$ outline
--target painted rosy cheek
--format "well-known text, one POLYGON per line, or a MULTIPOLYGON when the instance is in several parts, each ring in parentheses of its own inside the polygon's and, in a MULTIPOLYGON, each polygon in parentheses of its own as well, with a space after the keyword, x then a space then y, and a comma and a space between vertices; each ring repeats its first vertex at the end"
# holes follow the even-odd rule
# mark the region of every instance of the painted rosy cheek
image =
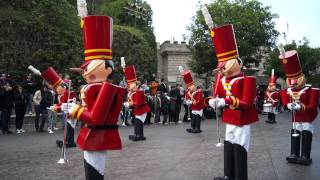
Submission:
POLYGON ((96 76, 92 74, 89 76, 90 81, 91 80, 95 80, 96 78, 96 76))

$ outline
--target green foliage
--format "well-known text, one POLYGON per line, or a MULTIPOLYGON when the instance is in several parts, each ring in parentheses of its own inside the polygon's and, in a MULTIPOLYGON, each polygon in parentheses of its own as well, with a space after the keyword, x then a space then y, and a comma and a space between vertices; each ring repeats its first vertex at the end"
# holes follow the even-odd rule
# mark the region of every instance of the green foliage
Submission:
MULTIPOLYGON (((300 61, 302 68, 302 70, 306 77, 307 81, 307 83, 311 83, 313 86, 318 87, 320 86, 320 71, 319 66, 320 48, 313 48, 309 46, 309 41, 305 38, 303 38, 303 40, 298 42, 298 44, 294 41, 291 43, 284 46, 284 47, 286 51, 293 50, 297 50, 300 61)), ((276 48, 271 51, 268 61, 267 71, 266 73, 270 74, 271 70, 271 69, 275 69, 276 74, 280 77, 284 78, 285 79, 286 78, 282 68, 278 56, 279 58, 279 50, 276 48)))
MULTIPOLYGON (((231 2, 227 0, 218 0, 208 5, 208 10, 212 17, 214 23, 218 26, 226 24, 233 24, 239 52, 241 59, 244 60, 245 66, 249 63, 256 63, 260 60, 256 58, 260 47, 265 47, 274 46, 277 37, 279 33, 274 28, 275 24, 274 19, 278 16, 270 12, 270 7, 264 7, 259 1, 241 1, 231 2)), ((188 38, 190 47, 193 49, 193 59, 190 63, 192 70, 198 74, 202 74, 206 73, 207 78, 210 74, 211 70, 216 67, 217 60, 209 33, 209 30, 207 26, 200 10, 198 10, 197 13, 188 29, 191 32, 188 38)))
POLYGON ((82 40, 80 30, 79 19, 76 15, 76 9, 66 0, 37 0, 29 1, 13 0, 9 2, 2 2, 0 8, 0 22, 3 26, 0 27, 0 69, 12 75, 14 80, 19 81, 29 72, 27 69, 28 65, 33 65, 41 70, 46 68, 51 65, 59 72, 66 72, 69 67, 77 65, 83 60, 82 40))
POLYGON ((124 11, 124 7, 128 7, 126 3, 133 3, 135 0, 103 0, 96 13, 111 16, 115 25, 114 26, 113 51, 114 61, 119 64, 120 62, 120 57, 126 57, 127 65, 134 65, 137 71, 139 78, 150 80, 151 79, 150 74, 155 73, 156 69, 156 62, 157 58, 156 53, 156 46, 155 37, 153 32, 152 21, 152 10, 149 4, 143 1, 137 0, 135 4, 146 9, 147 18, 143 20, 143 19, 131 16, 130 14, 126 16, 126 11, 124 11))
MULTIPOLYGON (((2 25, 0 28, 0 71, 8 73, 12 76, 15 81, 19 81, 29 72, 27 68, 30 64, 42 70, 52 65, 59 73, 68 73, 68 67, 78 67, 84 60, 82 38, 79 16, 77 18, 76 0, 2 0, 0 3, 0 22, 2 25)), ((137 4, 147 9, 148 20, 137 19, 136 23, 133 23, 132 17, 128 17, 124 18, 123 8, 126 4, 127 0, 87 0, 89 14, 93 14, 108 15, 113 17, 114 23, 122 26, 114 26, 113 53, 116 61, 122 56, 126 56, 129 64, 134 64, 141 73, 141 77, 147 78, 149 73, 156 71, 156 44, 152 26, 152 11, 149 5, 142 1, 137 1, 137 4)), ((82 79, 79 75, 71 74, 76 83, 81 83, 82 79)))

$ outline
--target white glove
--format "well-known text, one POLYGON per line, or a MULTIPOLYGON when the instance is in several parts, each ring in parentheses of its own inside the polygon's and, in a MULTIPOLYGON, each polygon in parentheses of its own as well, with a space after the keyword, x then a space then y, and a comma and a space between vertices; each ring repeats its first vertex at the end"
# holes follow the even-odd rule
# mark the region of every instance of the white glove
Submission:
POLYGON ((51 106, 46 109, 49 109, 50 111, 54 111, 54 106, 51 106))
POLYGON ((287 106, 288 109, 290 110, 294 110, 295 103, 288 103, 287 106))
POLYGON ((294 110, 299 111, 301 110, 302 106, 298 103, 296 103, 294 107, 294 110))
POLYGON ((208 105, 214 109, 216 108, 216 103, 217 105, 216 100, 218 99, 210 99, 208 103, 210 104, 208 105))
POLYGON ((61 111, 66 112, 64 113, 72 114, 73 111, 76 105, 75 103, 62 103, 61 107, 61 111))
POLYGON ((225 102, 224 98, 221 98, 217 99, 217 106, 218 108, 226 106, 226 102, 225 102))
POLYGON ((226 106, 226 104, 224 98, 216 98, 214 99, 210 99, 209 101, 209 105, 213 108, 218 108, 226 106))
POLYGON ((129 106, 129 102, 125 102, 123 103, 124 107, 128 108, 129 106))

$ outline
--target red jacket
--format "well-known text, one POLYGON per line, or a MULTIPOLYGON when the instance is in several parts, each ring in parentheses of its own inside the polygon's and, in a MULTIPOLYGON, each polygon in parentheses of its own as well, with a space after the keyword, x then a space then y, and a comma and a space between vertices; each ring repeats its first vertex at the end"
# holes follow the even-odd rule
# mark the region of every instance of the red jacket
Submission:
POLYGON ((281 95, 282 105, 285 106, 289 103, 292 102, 292 99, 295 99, 294 102, 298 102, 302 107, 300 111, 295 113, 295 118, 293 119, 297 122, 311 122, 316 118, 318 113, 317 110, 319 91, 319 89, 308 87, 304 87, 304 88, 297 90, 299 89, 292 89, 288 88, 281 91, 281 95))
POLYGON ((276 107, 280 97, 280 93, 277 91, 266 91, 264 97, 264 101, 265 99, 266 103, 271 103, 273 107, 276 107))
MULTIPOLYGON (((60 112, 61 112, 61 107, 62 103, 67 103, 68 99, 68 91, 66 90, 58 99, 58 103, 54 105, 54 107, 55 111, 60 112)), ((75 98, 76 100, 77 95, 76 93, 72 91, 71 93, 70 91, 70 93, 69 99, 73 99, 75 98)))
POLYGON ((258 121, 258 114, 255 108, 254 101, 256 94, 256 81, 255 77, 249 76, 245 76, 241 73, 239 76, 228 78, 222 77, 218 83, 215 84, 219 87, 215 87, 217 90, 217 96, 220 98, 224 98, 226 103, 228 105, 224 110, 222 117, 223 122, 234 125, 239 126, 250 124, 258 121))
POLYGON ((138 91, 129 92, 128 96, 128 100, 129 102, 131 101, 133 105, 134 109, 134 115, 141 115, 145 113, 150 112, 151 110, 149 106, 146 101, 146 97, 143 91, 141 90, 136 90, 138 91))
POLYGON ((203 94, 201 89, 200 89, 196 90, 196 91, 192 93, 192 97, 191 100, 193 101, 191 106, 191 110, 202 110, 204 107, 204 103, 203 94))
POLYGON ((71 117, 78 119, 86 124, 81 128, 77 141, 77 143, 82 150, 96 151, 111 150, 117 150, 122 148, 120 136, 119 135, 117 123, 120 111, 122 107, 123 99, 125 93, 125 89, 106 82, 100 83, 89 84, 81 89, 81 94, 82 106, 74 110, 71 117))

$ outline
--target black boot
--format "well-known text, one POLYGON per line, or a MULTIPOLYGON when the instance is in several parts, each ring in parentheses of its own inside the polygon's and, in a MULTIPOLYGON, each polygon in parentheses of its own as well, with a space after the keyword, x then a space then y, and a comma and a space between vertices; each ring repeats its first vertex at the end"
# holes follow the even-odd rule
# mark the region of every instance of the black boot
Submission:
POLYGON ((130 135, 127 137, 131 140, 133 140, 137 138, 138 125, 138 121, 140 120, 134 119, 133 118, 134 124, 134 135, 130 135))
POLYGON ((272 116, 272 121, 273 119, 272 123, 277 123, 275 119, 275 113, 273 113, 272 116))
POLYGON ((193 132, 194 133, 200 133, 203 131, 200 129, 201 123, 201 116, 199 115, 195 115, 195 128, 193 132))
POLYGON ((195 126, 195 115, 193 115, 191 119, 191 128, 186 129, 187 132, 192 133, 194 132, 195 126))
POLYGON ((228 141, 224 141, 224 177, 215 177, 214 180, 232 180, 234 176, 234 149, 233 144, 228 141))
POLYGON ((135 139, 133 139, 133 141, 137 141, 146 140, 145 136, 144 138, 143 126, 143 122, 140 120, 138 120, 136 121, 137 125, 137 135, 135 139))
POLYGON ((312 133, 310 131, 304 130, 302 132, 302 148, 301 157, 297 159, 297 163, 304 165, 308 165, 312 164, 312 159, 310 157, 311 152, 312 138, 312 133))
POLYGON ((268 116, 268 120, 266 120, 266 123, 275 123, 274 118, 274 113, 270 113, 269 111, 268 116))
POLYGON ((287 163, 296 163, 298 156, 299 158, 300 152, 300 139, 301 133, 297 130, 292 129, 291 132, 291 155, 287 157, 286 156, 286 160, 289 162, 287 163), (294 136, 296 134, 299 136, 294 136))
POLYGON ((86 162, 85 158, 84 160, 84 164, 85 174, 86 180, 103 180, 104 178, 104 176, 99 173, 96 169, 86 162))
POLYGON ((247 153, 246 149, 242 146, 238 144, 233 144, 234 148, 234 174, 235 180, 248 180, 247 159, 247 153))

